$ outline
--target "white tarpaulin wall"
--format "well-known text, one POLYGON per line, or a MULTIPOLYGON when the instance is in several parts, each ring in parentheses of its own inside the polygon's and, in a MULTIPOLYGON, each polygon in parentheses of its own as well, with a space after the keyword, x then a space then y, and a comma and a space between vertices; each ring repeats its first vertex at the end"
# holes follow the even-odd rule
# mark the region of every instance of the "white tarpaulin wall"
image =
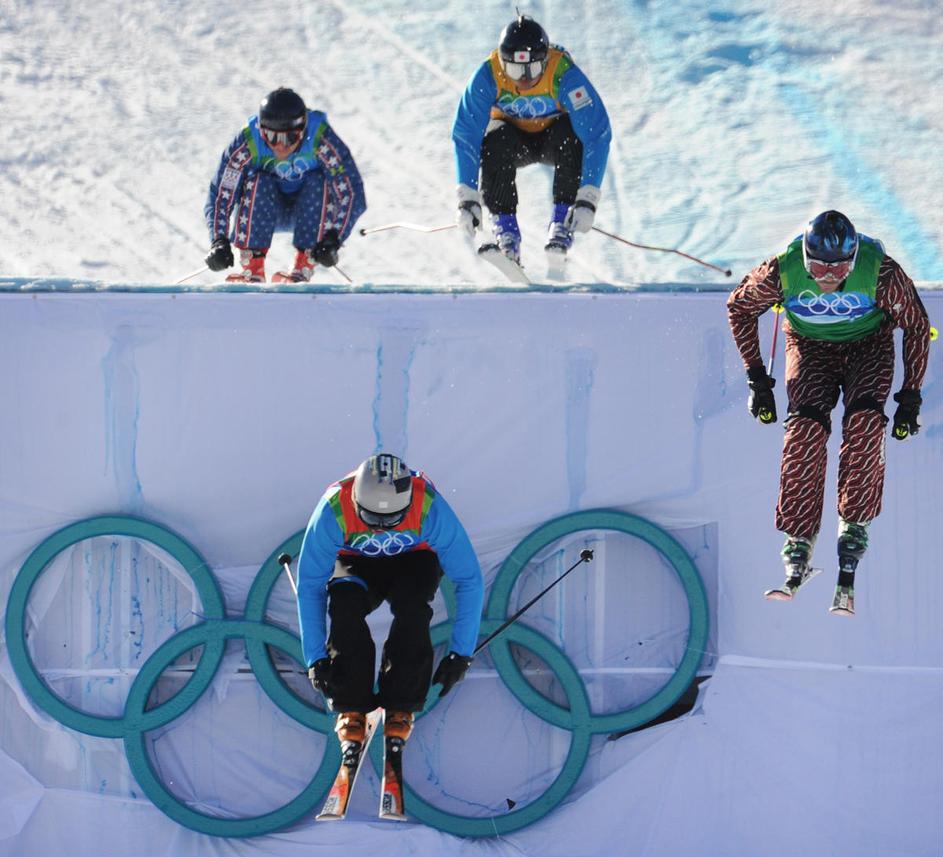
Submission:
MULTIPOLYGON (((560 515, 604 506, 644 517, 674 536, 693 560, 707 588, 712 626, 700 670, 715 673, 692 716, 610 742, 597 735, 583 774, 557 810, 532 826, 491 842, 462 842, 426 826, 366 824, 375 810, 376 779, 368 770, 344 825, 301 824, 262 839, 214 839, 179 826, 153 807, 131 775, 120 739, 91 737, 63 727, 26 697, 5 653, 0 670, 0 854, 308 854, 317 846, 346 853, 628 853, 931 855, 939 852, 943 777, 936 722, 943 691, 939 523, 941 508, 940 355, 935 345, 924 390, 924 432, 911 443, 889 442, 886 498, 856 590, 858 616, 847 622, 827 614, 834 574, 834 490, 830 488, 816 561, 827 570, 793 605, 766 603, 761 590, 780 581, 779 537, 772 527, 782 429, 759 426, 746 415, 744 374, 726 325, 722 294, 312 295, 0 294, 0 438, 0 591, 5 606, 16 575, 33 549, 61 527, 102 514, 134 515, 173 530, 200 552, 222 590, 228 616, 241 616, 255 574, 272 551, 301 528, 324 487, 378 448, 396 452, 430 474, 467 526, 490 584, 508 553, 533 529, 560 515)), ((160 643, 199 620, 203 605, 175 561, 144 541, 102 538, 79 543, 52 561, 31 593, 27 614, 30 653, 54 693, 90 714, 117 718, 136 671, 160 643)), ((548 547, 519 579, 511 606, 522 604, 559 573, 584 543, 598 550, 595 565, 572 575, 525 619, 574 661, 597 715, 630 707, 669 677, 683 653, 688 626, 684 595, 658 551, 632 537, 593 530, 548 547)), ((209 815, 240 816, 269 812, 298 794, 321 759, 324 737, 293 722, 261 692, 240 644, 232 642, 212 687, 183 718, 148 735, 154 765, 178 799, 209 815)), ((571 736, 528 712, 511 696, 485 656, 455 693, 418 725, 407 760, 407 777, 421 796, 448 812, 485 817, 537 799, 562 766, 571 736)), ((269 602, 267 621, 296 629, 288 585, 281 581, 269 602)), ((565 699, 536 661, 523 664, 541 691, 564 704, 565 699)), ((157 695, 175 690, 188 667, 185 657, 162 679, 157 695)), ((926 292, 931 321, 941 319, 943 295, 926 292)), ((306 695, 305 681, 288 671, 286 681, 306 695)))

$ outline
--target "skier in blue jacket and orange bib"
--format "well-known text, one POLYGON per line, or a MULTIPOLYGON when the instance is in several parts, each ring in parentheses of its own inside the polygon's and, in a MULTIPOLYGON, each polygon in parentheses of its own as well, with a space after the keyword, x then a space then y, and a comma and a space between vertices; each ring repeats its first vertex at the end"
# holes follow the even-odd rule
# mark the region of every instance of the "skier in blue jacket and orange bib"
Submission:
POLYGON ((441 697, 465 676, 477 642, 483 599, 483 583, 480 567, 469 538, 453 510, 424 474, 411 470, 395 455, 379 454, 369 457, 352 473, 329 487, 316 507, 305 532, 298 564, 298 604, 303 654, 313 686, 322 692, 338 715, 336 731, 342 743, 363 740, 367 714, 378 707, 385 708, 385 731, 406 739, 411 729, 414 712, 422 710, 432 680, 442 685, 441 697), (430 637, 431 605, 443 572, 454 582, 457 607, 449 654, 440 662, 433 676, 433 648, 430 637), (383 648, 378 688, 375 694, 375 646, 365 618, 385 600, 394 618, 383 648), (326 628, 326 615, 330 615, 330 632, 326 628))

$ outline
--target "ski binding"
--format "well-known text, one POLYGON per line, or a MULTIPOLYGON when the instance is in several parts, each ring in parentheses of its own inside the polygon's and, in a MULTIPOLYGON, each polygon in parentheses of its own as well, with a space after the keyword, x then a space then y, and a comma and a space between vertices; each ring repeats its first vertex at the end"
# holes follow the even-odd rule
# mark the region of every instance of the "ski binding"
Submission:
POLYGON ((789 582, 792 578, 788 576, 781 587, 770 589, 765 591, 764 595, 768 600, 781 601, 789 601, 793 599, 798 591, 813 578, 822 572, 822 568, 812 568, 810 567, 805 575, 804 575, 796 586, 790 586, 789 582))

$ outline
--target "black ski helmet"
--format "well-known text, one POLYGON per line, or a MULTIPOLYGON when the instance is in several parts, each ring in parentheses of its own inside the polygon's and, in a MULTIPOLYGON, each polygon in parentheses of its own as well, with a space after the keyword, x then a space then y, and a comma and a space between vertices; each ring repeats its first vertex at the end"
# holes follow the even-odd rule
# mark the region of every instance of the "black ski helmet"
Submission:
POLYGON ((500 36, 499 53, 502 60, 506 62, 532 62, 545 60, 549 50, 549 42, 546 32, 538 23, 528 16, 518 14, 517 18, 505 27, 500 36))
POLYGON ((301 130, 305 128, 307 120, 307 109, 301 97, 291 89, 281 87, 267 94, 262 100, 259 107, 259 123, 261 127, 275 131, 286 131, 301 130))
POLYGON ((855 259, 859 242, 858 235, 851 221, 839 211, 830 210, 821 213, 808 223, 803 236, 803 250, 804 258, 830 263, 855 259))

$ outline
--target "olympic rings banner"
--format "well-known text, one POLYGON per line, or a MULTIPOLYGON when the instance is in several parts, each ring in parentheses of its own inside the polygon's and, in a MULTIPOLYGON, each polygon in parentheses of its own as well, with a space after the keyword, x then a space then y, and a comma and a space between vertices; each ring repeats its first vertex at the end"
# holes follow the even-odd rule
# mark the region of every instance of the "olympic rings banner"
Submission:
MULTIPOLYGON (((339 744, 331 739, 333 716, 297 696, 282 679, 271 658, 270 647, 300 662, 300 642, 294 634, 265 620, 272 589, 283 572, 276 559, 282 553, 298 554, 303 533, 297 532, 274 549, 254 577, 242 618, 227 618, 221 588, 196 548, 159 523, 115 514, 83 520, 55 532, 32 551, 16 576, 6 610, 6 637, 13 670, 33 703, 67 728, 89 735, 122 741, 130 769, 144 793, 165 815, 193 830, 214 836, 247 837, 270 833, 311 815, 324 797, 340 761, 339 744), (28 640, 27 607, 36 582, 57 556, 81 541, 104 536, 120 536, 155 545, 175 560, 192 581, 202 605, 202 621, 171 636, 149 656, 135 677, 120 717, 94 715, 70 705, 51 690, 31 656, 28 640), (177 797, 163 781, 148 752, 147 733, 171 723, 189 709, 207 690, 219 669, 227 640, 244 639, 249 664, 262 690, 286 715, 304 726, 328 736, 322 761, 303 790, 283 806, 261 815, 236 819, 201 813, 177 797), (148 701, 155 684, 176 659, 202 645, 203 649, 191 678, 172 698, 149 708, 148 701)), ((584 769, 593 735, 629 730, 648 723, 674 704, 694 679, 709 636, 708 599, 696 567, 682 546, 668 533, 641 517, 606 508, 571 513, 547 522, 526 536, 504 560, 490 589, 481 628, 482 638, 497 629, 509 614, 513 586, 535 556, 558 540, 586 531, 612 531, 646 542, 672 569, 687 601, 689 625, 684 653, 671 678, 647 698, 619 712, 594 714, 582 676, 569 658, 548 637, 519 622, 510 626, 488 646, 497 671, 511 693, 526 709, 553 726, 570 732, 570 745, 563 766, 544 793, 527 804, 493 817, 470 817, 445 811, 420 796, 406 782, 406 805, 411 816, 442 831, 469 837, 495 836, 527 826, 553 810, 565 798, 584 769), (530 652, 548 665, 566 696, 565 706, 544 697, 525 677, 513 655, 511 645, 530 652)), ((450 638, 450 619, 432 627, 433 644, 440 645, 450 638)), ((379 771, 382 749, 376 741, 370 753, 374 765, 379 771)), ((443 587, 449 617, 454 613, 454 598, 449 587, 443 587)), ((435 705, 438 697, 431 693, 421 718, 435 705)))

